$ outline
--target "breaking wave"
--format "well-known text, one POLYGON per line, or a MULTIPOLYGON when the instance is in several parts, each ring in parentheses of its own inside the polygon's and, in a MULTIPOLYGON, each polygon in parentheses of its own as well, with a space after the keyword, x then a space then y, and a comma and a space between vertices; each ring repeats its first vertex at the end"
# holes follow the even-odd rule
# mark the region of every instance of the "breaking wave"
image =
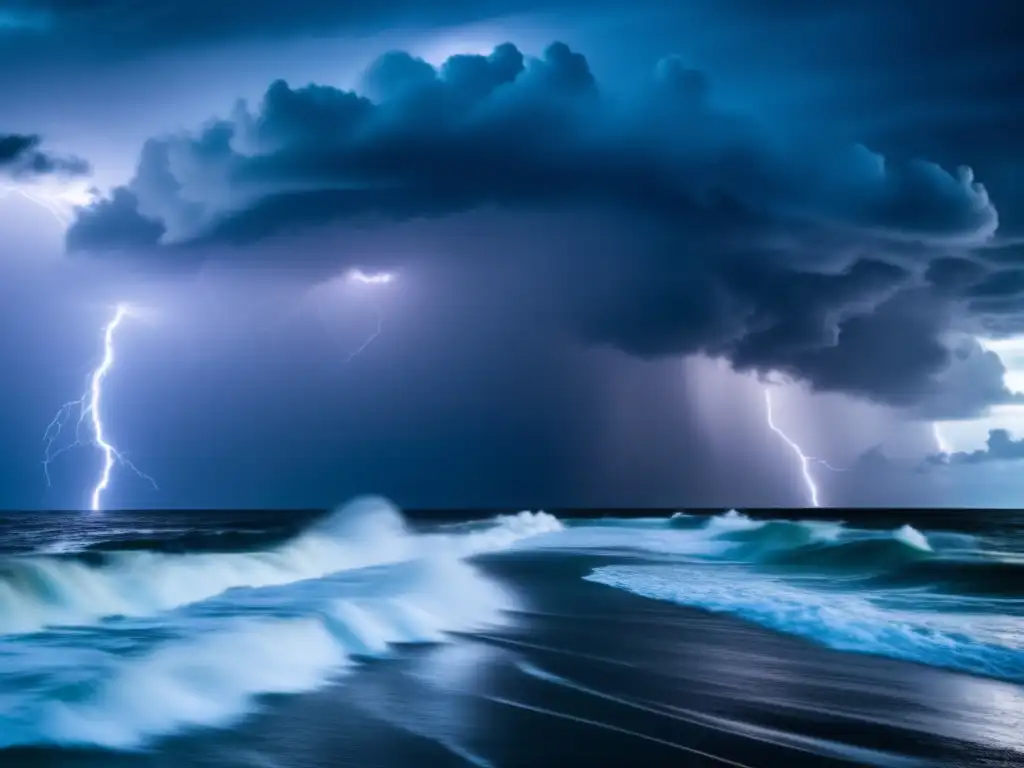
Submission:
POLYGON ((140 626, 107 627, 103 640, 86 649, 72 636, 62 647, 60 633, 53 633, 48 645, 62 652, 19 656, 12 646, 0 670, 0 748, 48 744, 127 750, 143 747, 153 738, 196 727, 226 727, 254 710, 263 694, 294 694, 313 690, 350 672, 359 657, 384 655, 394 643, 439 643, 450 632, 497 623, 513 603, 511 597, 459 560, 432 558, 375 569, 353 575, 231 595, 231 612, 194 611, 168 617, 175 628, 174 637, 153 642, 162 633, 139 632, 140 626), (247 617, 247 609, 273 602, 279 611, 247 617))
MULTIPOLYGON (((702 516, 677 513, 669 518, 580 520, 571 522, 557 534, 528 539, 523 546, 574 549, 638 550, 648 553, 706 559, 793 566, 832 567, 847 569, 870 568, 890 562, 913 561, 934 553, 929 538, 908 524, 894 530, 871 531, 848 527, 840 522, 817 521, 757 520, 733 510, 718 516, 702 516)), ((969 537, 958 537, 958 545, 971 546, 969 537)))
POLYGON ((1020 629, 1020 619, 1010 616, 974 616, 966 627, 962 615, 887 605, 882 596, 868 592, 817 590, 767 578, 757 578, 748 573, 659 566, 608 566, 596 569, 584 578, 651 598, 737 616, 782 632, 796 635, 839 650, 875 654, 1024 683, 1024 634, 1020 629))
POLYGON ((562 529, 556 518, 544 512, 527 512, 496 518, 486 528, 463 534, 416 534, 408 529, 399 510, 382 498, 370 497, 350 502, 287 541, 258 552, 212 552, 177 554, 149 551, 86 552, 78 555, 38 554, 0 559, 0 634, 30 633, 52 626, 90 625, 109 616, 144 617, 203 601, 235 588, 277 586, 349 570, 439 555, 462 557, 503 549, 523 538, 562 529))
POLYGON ((311 691, 353 671, 362 657, 387 655, 395 644, 443 642, 454 632, 501 623, 516 605, 513 598, 466 562, 475 555, 512 549, 554 548, 616 555, 619 564, 598 567, 586 578, 646 597, 732 615, 841 650, 877 654, 1024 682, 1024 558, 993 558, 982 541, 966 535, 920 531, 908 525, 889 530, 864 530, 840 522, 756 520, 735 511, 713 517, 679 514, 666 518, 562 522, 545 512, 527 512, 419 533, 409 527, 400 512, 384 499, 369 497, 352 502, 284 537, 271 530, 230 541, 217 552, 218 531, 207 532, 198 552, 187 542, 152 549, 126 532, 114 545, 0 557, 0 748, 50 744, 113 749, 141 749, 154 739, 190 728, 226 726, 258 708, 264 695, 311 691))
POLYGON ((1024 561, 995 559, 982 551, 976 539, 968 535, 944 533, 923 533, 908 524, 893 530, 866 530, 849 527, 837 522, 795 521, 756 521, 736 512, 704 521, 698 529, 711 545, 705 549, 721 559, 754 565, 774 574, 829 577, 841 577, 845 583, 858 582, 862 588, 915 589, 927 594, 1024 600, 1024 561))
POLYGON ((927 595, 1018 601, 1024 605, 1024 558, 987 553, 981 543, 972 535, 944 532, 923 532, 908 524, 892 529, 862 529, 837 521, 757 520, 732 509, 718 516, 694 515, 679 512, 667 518, 573 520, 548 526, 539 518, 530 523, 534 534, 515 542, 516 547, 616 553, 636 553, 646 557, 712 564, 738 564, 773 577, 829 578, 862 589, 915 590, 927 595))
POLYGON ((1024 676, 1024 560, 999 559, 984 551, 977 540, 969 535, 934 532, 926 534, 907 524, 893 530, 862 530, 838 522, 757 520, 735 511, 708 518, 679 513, 664 521, 664 536, 644 542, 645 549, 675 553, 683 558, 672 565, 603 566, 585 578, 651 598, 733 615, 841 650, 876 654, 1021 682, 1024 676))

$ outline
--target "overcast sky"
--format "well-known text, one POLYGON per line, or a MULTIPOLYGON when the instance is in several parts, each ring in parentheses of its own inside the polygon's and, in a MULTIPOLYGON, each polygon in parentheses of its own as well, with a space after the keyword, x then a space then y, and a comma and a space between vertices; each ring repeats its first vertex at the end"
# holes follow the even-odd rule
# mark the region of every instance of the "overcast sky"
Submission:
MULTIPOLYGON (((159 488, 117 465, 104 507, 323 507, 361 492, 383 493, 405 506, 805 506, 811 501, 798 456, 768 422, 767 390, 775 426, 803 448, 823 505, 1020 506, 1024 452, 1024 105, 1024 29, 1015 3, 857 0, 694 0, 689 3, 599 0, 386 0, 362 6, 319 0, 152 0, 0 0, 0 507, 82 508, 101 473, 103 457, 86 418, 79 447, 57 455, 45 477, 46 429, 63 404, 80 397, 103 353, 103 328, 121 302, 132 308, 114 336, 116 361, 104 381, 100 413, 110 442, 159 488), (395 277, 382 285, 346 279, 353 268, 395 277)), ((75 411, 50 452, 74 442, 75 411)))

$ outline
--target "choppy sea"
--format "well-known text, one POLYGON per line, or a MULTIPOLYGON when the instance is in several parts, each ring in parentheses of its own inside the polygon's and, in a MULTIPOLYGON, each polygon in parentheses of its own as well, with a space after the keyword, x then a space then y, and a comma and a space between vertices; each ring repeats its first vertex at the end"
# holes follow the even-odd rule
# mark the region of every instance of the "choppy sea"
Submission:
POLYGON ((1011 512, 851 512, 831 520, 828 511, 755 513, 735 511, 580 517, 530 511, 498 516, 405 514, 383 499, 368 496, 327 512, 242 512, 23 513, 0 516, 0 765, 98 768, 414 766, 671 765, 702 766, 936 765, 1024 766, 1024 514, 1011 512))

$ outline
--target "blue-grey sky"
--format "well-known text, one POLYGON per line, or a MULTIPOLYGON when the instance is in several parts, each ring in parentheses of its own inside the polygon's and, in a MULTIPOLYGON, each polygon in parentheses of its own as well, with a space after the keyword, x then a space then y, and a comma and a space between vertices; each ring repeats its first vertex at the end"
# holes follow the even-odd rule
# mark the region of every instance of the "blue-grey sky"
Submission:
POLYGON ((102 329, 120 301, 133 309, 116 333, 116 361, 104 383, 101 412, 112 444, 158 481, 159 491, 115 466, 106 507, 323 506, 357 493, 379 491, 408 506, 802 506, 809 500, 796 455, 767 424, 763 390, 770 387, 775 425, 842 472, 811 462, 825 505, 1015 505, 1022 491, 1024 284, 1024 70, 1018 60, 1024 32, 1013 2, 890 3, 879 0, 695 0, 689 3, 556 0, 390 0, 373 4, 92 0, 0 0, 0 350, 7 374, 0 383, 0 506, 82 507, 103 463, 86 423, 82 445, 53 461, 49 489, 42 471, 43 433, 60 405, 79 396, 102 353, 102 329), (393 273, 390 284, 366 285, 344 277, 352 268, 393 273))

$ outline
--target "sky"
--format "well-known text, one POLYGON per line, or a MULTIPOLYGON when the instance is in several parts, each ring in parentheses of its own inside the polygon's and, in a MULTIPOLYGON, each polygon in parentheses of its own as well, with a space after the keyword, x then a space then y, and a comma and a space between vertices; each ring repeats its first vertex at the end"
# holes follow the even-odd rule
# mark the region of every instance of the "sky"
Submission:
POLYGON ((1024 72, 1024 24, 1011 0, 951 2, 860 0, 634 0, 386 0, 365 4, 256 0, 0 0, 0 491, 0 508, 83 508, 103 475, 104 457, 88 412, 76 434, 79 399, 104 355, 104 328, 124 304, 98 406, 104 441, 116 450, 103 508, 323 507, 362 493, 382 493, 405 507, 808 507, 813 483, 821 506, 1019 506, 1024 487, 1024 72), (389 282, 360 282, 353 272, 391 275, 389 282))

